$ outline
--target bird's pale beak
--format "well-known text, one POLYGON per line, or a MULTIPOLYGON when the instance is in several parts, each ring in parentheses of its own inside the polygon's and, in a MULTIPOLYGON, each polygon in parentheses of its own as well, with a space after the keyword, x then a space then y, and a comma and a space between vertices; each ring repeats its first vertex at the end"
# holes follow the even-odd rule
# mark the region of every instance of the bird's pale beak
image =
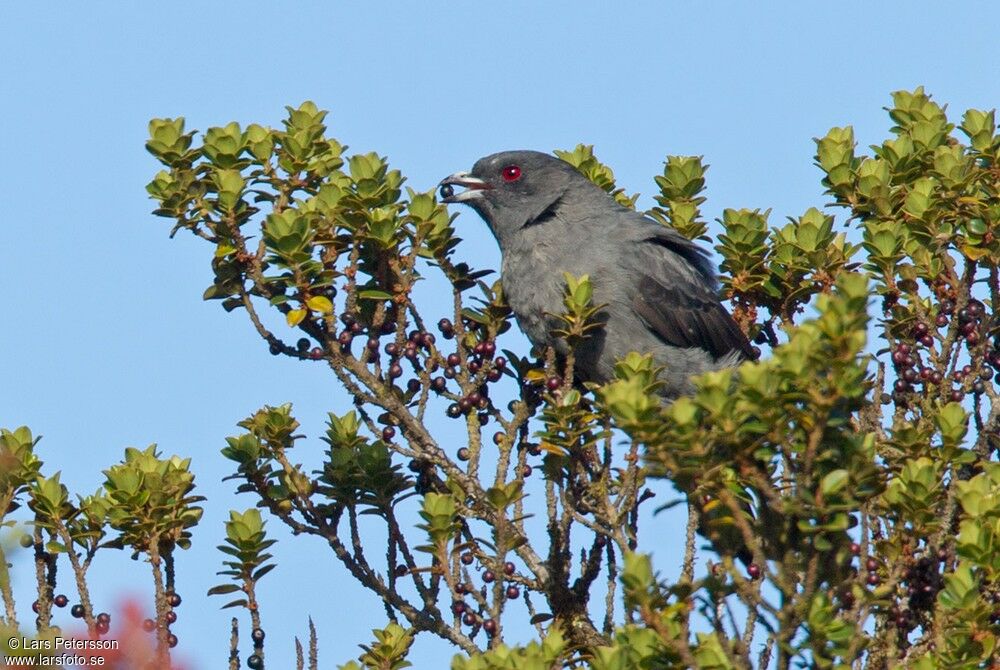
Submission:
POLYGON ((493 188, 488 183, 465 172, 459 172, 443 179, 438 185, 442 203, 460 203, 483 197, 484 191, 493 188), (457 193, 453 192, 455 186, 463 187, 465 190, 457 193))

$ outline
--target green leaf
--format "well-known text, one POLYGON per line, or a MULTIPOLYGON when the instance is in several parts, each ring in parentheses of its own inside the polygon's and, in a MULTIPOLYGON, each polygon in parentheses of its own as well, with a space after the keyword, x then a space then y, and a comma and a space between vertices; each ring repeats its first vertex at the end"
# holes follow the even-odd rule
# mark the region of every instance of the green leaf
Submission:
POLYGON ((358 292, 358 296, 360 299, 371 300, 389 300, 393 299, 393 295, 385 291, 374 289, 366 289, 358 292))
POLYGON ((845 488, 848 483, 850 475, 846 469, 839 469, 831 472, 822 479, 820 487, 821 493, 825 496, 830 496, 838 493, 845 488))

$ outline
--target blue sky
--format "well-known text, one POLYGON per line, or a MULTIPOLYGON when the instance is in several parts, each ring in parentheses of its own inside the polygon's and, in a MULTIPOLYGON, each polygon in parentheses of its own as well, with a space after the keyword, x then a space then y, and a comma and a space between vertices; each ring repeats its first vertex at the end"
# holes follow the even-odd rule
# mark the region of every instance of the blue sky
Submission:
MULTIPOLYGON (((309 99, 328 110, 330 131, 354 151, 379 151, 408 177, 408 185, 423 191, 486 153, 513 148, 555 149, 590 142, 627 190, 649 196, 666 154, 701 154, 709 165, 707 214, 714 219, 724 207, 773 208, 772 223, 824 203, 811 141, 832 126, 853 124, 861 146, 881 140, 890 124, 882 108, 893 90, 923 85, 958 118, 967 107, 992 108, 1000 101, 1000 53, 995 46, 1000 7, 992 2, 687 3, 634 1, 613 12, 608 2, 501 3, 51 3, 0 4, 0 305, 0 426, 28 425, 44 436, 40 454, 74 491, 91 492, 101 484, 100 470, 121 458, 123 448, 158 442, 164 452, 192 456, 201 492, 210 498, 192 550, 178 557, 184 601, 175 628, 183 653, 199 668, 220 667, 225 658, 229 612, 201 595, 213 582, 226 510, 251 505, 220 480, 230 469, 218 452, 238 421, 265 403, 293 402, 307 435, 319 434, 327 411, 346 408, 344 394, 321 369, 272 358, 244 320, 199 299, 210 278, 206 246, 185 235, 168 241, 168 222, 152 216, 144 185, 159 167, 143 149, 149 117, 185 116, 193 129, 235 121, 278 124, 285 106, 309 99)), ((385 623, 380 604, 352 582, 325 547, 279 534, 279 569, 265 580, 262 597, 271 665, 291 657, 291 636, 305 634, 307 614, 317 621, 324 668, 353 658, 370 629, 385 623)), ((92 579, 100 607, 111 608, 119 595, 147 590, 146 567, 116 553, 97 562, 92 579)), ((497 267, 498 253, 479 220, 463 211, 458 256, 479 267, 497 267)), ((416 667, 442 667, 454 650, 430 638, 415 645, 416 667)), ((678 531, 665 517, 650 521, 648 550, 678 531)), ((31 598, 21 584, 20 604, 25 612, 31 598)))

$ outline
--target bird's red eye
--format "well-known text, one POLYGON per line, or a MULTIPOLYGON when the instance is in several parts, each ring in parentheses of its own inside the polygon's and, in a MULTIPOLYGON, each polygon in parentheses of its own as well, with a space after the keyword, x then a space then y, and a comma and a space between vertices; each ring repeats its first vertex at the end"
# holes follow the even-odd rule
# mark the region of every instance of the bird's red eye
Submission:
POLYGON ((518 180, 521 175, 521 168, 516 165, 511 165, 504 167, 501 173, 504 180, 508 182, 512 182, 518 180))

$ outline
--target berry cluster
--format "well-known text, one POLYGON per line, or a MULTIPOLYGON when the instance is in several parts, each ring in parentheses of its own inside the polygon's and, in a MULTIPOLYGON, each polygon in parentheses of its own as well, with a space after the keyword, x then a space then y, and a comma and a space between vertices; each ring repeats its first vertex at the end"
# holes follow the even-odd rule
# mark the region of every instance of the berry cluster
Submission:
MULTIPOLYGON (((477 627, 481 627, 486 634, 492 637, 498 632, 498 626, 495 620, 483 617, 482 609, 477 612, 463 599, 456 599, 451 606, 451 610, 456 617, 460 617, 463 624, 472 627, 474 636, 477 627)), ((481 578, 484 584, 480 589, 480 598, 485 599, 487 592, 487 584, 496 583, 497 575, 494 570, 487 568, 481 574, 481 578)), ((519 598, 521 594, 520 588, 515 583, 509 583, 502 592, 505 598, 509 600, 514 600, 519 598)), ((474 587, 469 583, 463 583, 456 584, 455 590, 457 595, 462 596, 473 593, 474 587)), ((516 567, 512 561, 506 561, 502 567, 502 571, 505 576, 512 577, 516 571, 516 567)), ((464 552, 460 557, 461 563, 466 566, 472 565, 475 560, 473 552, 464 552)))
MULTIPOLYGON (((108 613, 102 612, 96 616, 96 632, 100 635, 106 635, 110 630, 110 624, 111 618, 108 613)), ((56 607, 63 608, 67 606, 69 602, 68 597, 62 593, 54 596, 52 602, 56 607)), ((83 618, 86 612, 83 605, 78 603, 73 605, 70 610, 71 616, 75 618, 83 618)), ((39 614, 41 609, 41 603, 37 600, 32 603, 32 610, 35 614, 39 614)))
POLYGON ((905 644, 908 634, 922 622, 922 617, 933 610, 938 592, 943 588, 943 579, 940 569, 941 564, 947 562, 949 558, 948 551, 942 548, 934 556, 926 555, 916 559, 908 559, 902 582, 906 587, 907 601, 905 606, 896 604, 888 611, 900 634, 900 642, 905 644))
POLYGON ((444 360, 445 366, 441 376, 435 377, 431 380, 431 389, 440 394, 445 393, 447 389, 447 380, 456 378, 462 368, 477 385, 475 391, 456 398, 454 402, 447 407, 446 414, 453 419, 469 415, 473 410, 477 412, 480 425, 486 425, 489 420, 489 384, 498 382, 507 367, 507 360, 501 356, 494 357, 497 348, 494 340, 488 339, 476 343, 471 349, 464 362, 459 351, 448 354, 444 360))
POLYGON ((911 326, 908 341, 899 341, 892 352, 892 361, 897 376, 891 396, 882 396, 883 403, 893 402, 905 404, 909 395, 916 392, 918 385, 922 386, 922 392, 926 394, 937 388, 946 399, 960 403, 968 392, 982 395, 986 390, 986 383, 993 378, 995 370, 1000 370, 1000 347, 995 343, 979 361, 977 350, 989 328, 985 305, 977 299, 970 299, 964 307, 956 310, 954 291, 942 282, 936 282, 934 287, 940 301, 931 321, 919 320, 911 326), (940 371, 923 363, 921 356, 925 352, 932 356, 935 341, 943 339, 937 330, 954 328, 955 338, 970 351, 971 363, 955 370, 949 379, 940 371))
MULTIPOLYGON (((877 586, 881 583, 881 579, 879 572, 881 565, 878 559, 872 556, 868 556, 865 561, 865 565, 864 566, 867 573, 866 582, 871 587, 877 586)), ((855 545, 852 544, 852 552, 855 545)))
MULTIPOLYGON (((96 629, 99 635, 105 635, 109 632, 111 618, 108 613, 100 613, 96 618, 96 629)), ((64 594, 58 594, 51 599, 54 606, 61 608, 65 608, 69 603, 69 598, 64 594)), ((74 604, 70 610, 70 614, 75 618, 83 618, 85 615, 85 609, 82 604, 74 604)), ((41 603, 37 600, 32 603, 32 610, 35 614, 39 614, 41 609, 41 603)))
MULTIPOLYGON (((182 600, 180 595, 173 591, 169 591, 166 595, 166 600, 169 607, 165 617, 168 627, 177 621, 177 615, 175 609, 180 606, 182 600)), ((142 628, 147 632, 151 632, 155 631, 157 625, 155 620, 148 618, 142 622, 142 628)), ((168 643, 170 647, 176 647, 178 640, 177 636, 173 633, 169 633, 168 638, 168 643)))
POLYGON ((265 636, 264 630, 260 628, 254 628, 251 634, 254 647, 254 653, 247 658, 246 664, 251 670, 255 670, 264 667, 263 652, 263 647, 265 636))

